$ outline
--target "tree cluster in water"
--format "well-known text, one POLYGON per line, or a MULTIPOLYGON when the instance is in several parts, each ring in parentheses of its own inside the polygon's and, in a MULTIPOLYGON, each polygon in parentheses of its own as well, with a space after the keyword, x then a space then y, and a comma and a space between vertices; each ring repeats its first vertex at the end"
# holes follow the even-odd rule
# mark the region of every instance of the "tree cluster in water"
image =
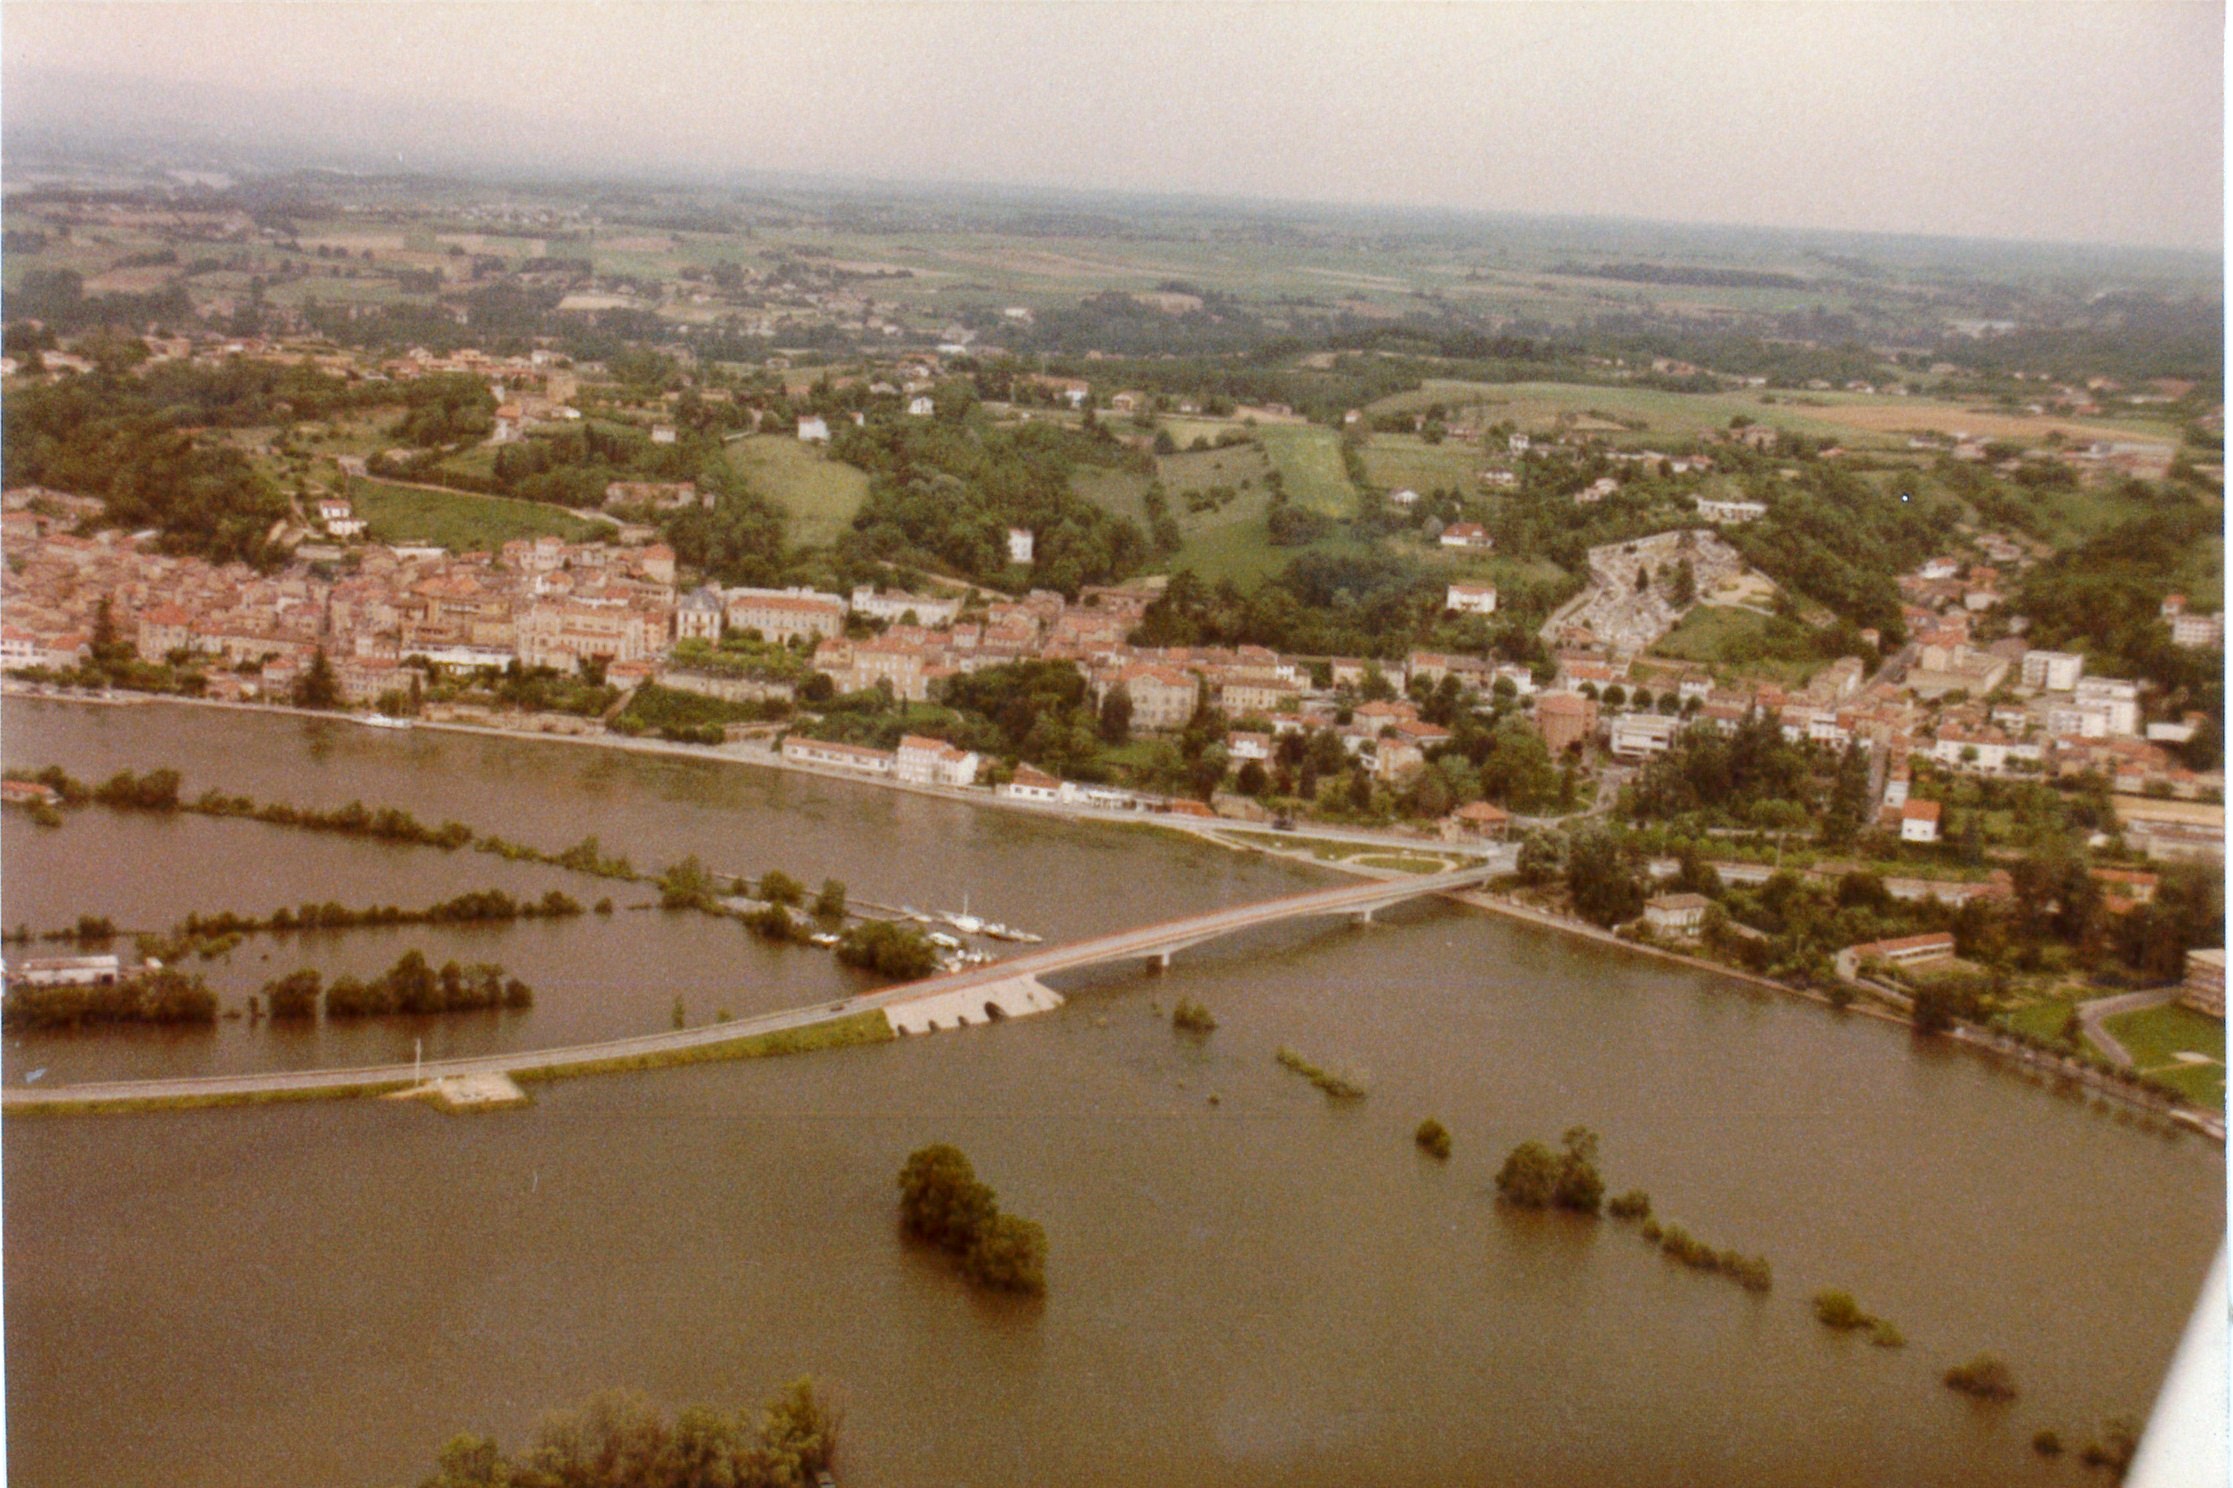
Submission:
POLYGON ((1043 1294, 1046 1236, 1039 1223, 1001 1212, 994 1190, 977 1179, 968 1158, 949 1143, 924 1146, 910 1155, 900 1174, 902 1224, 909 1234, 933 1244, 957 1258, 964 1275, 983 1286, 1033 1295, 1043 1294))
POLYGON ((454 1437, 439 1453, 437 1470, 420 1488, 720 1488, 807 1488, 835 1461, 843 1415, 804 1378, 785 1387, 758 1412, 690 1406, 670 1421, 642 1396, 621 1392, 597 1396, 580 1408, 546 1417, 531 1447, 514 1455, 504 1452, 492 1438, 467 1434, 454 1437))
MULTIPOLYGON (((381 975, 368 981, 345 975, 323 987, 324 1008, 329 1019, 397 1014, 427 1014, 495 1009, 523 1009, 533 1006, 533 991, 517 977, 507 977, 502 966, 483 962, 464 967, 452 960, 436 970, 418 950, 411 950, 381 975)), ((263 994, 275 1021, 315 1018, 321 994, 321 977, 315 970, 303 969, 265 984, 263 994)))
POLYGON ((916 926, 867 919, 846 929, 835 952, 840 963, 903 982, 928 977, 936 968, 936 950, 916 926))

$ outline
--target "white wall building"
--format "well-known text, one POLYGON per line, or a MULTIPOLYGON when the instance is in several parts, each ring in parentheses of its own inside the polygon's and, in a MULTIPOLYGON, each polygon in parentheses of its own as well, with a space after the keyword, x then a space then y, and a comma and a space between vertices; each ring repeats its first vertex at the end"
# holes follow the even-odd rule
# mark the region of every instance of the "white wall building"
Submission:
POLYGON ((2042 650, 2030 650, 2024 654, 2021 671, 2022 685, 2036 690, 2051 691, 2068 691, 2076 687, 2083 673, 2084 661, 2083 655, 2042 650))
POLYGON ((1453 583, 1447 586, 1446 609, 1463 614, 1493 614, 1497 609, 1498 591, 1494 585, 1453 583))

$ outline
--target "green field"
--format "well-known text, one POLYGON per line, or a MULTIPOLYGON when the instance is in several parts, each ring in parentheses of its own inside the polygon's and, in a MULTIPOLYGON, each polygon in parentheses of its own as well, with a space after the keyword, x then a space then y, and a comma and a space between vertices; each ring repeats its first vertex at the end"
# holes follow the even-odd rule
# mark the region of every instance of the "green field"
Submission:
POLYGON ((2137 1068, 2179 1088, 2190 1099, 2204 1106, 2222 1106, 2225 1098, 2225 1023, 2171 1003, 2109 1017, 2102 1025, 2128 1050, 2137 1068), (2205 1055, 2209 1063, 2186 1063, 2175 1058, 2180 1053, 2205 1055))
POLYGON ((746 478, 753 490, 781 505, 790 516, 790 539, 796 546, 828 546, 847 530, 868 495, 869 477, 864 471, 827 457, 821 449, 785 435, 764 435, 741 439, 727 448, 730 465, 746 478))
POLYGON ((1824 661, 1814 650, 1811 633, 1796 623, 1750 611, 1720 606, 1699 605, 1691 610, 1678 625, 1651 648, 1651 655, 1705 664, 1718 676, 1767 677, 1790 687, 1802 684, 1824 661))
POLYGON ((1343 466, 1338 435, 1328 429, 1297 425, 1264 426, 1258 432, 1274 468, 1281 472, 1288 498, 1338 520, 1347 520, 1355 514, 1355 491, 1343 466))
POLYGON ((1468 496, 1478 490, 1479 474, 1483 466, 1483 453, 1479 448, 1448 440, 1439 445, 1430 445, 1415 435, 1375 434, 1362 452, 1367 482, 1387 492, 1409 488, 1426 495, 1443 488, 1468 496))
POLYGON ((348 493, 358 512, 368 523, 368 537, 381 543, 422 542, 438 544, 455 552, 493 551, 504 542, 517 538, 554 535, 574 543, 609 534, 610 528, 549 505, 505 498, 400 487, 373 480, 351 481, 348 493))
MULTIPOLYGON (((1227 577, 1247 588, 1274 574, 1303 549, 1273 547, 1268 532, 1269 489, 1265 479, 1274 466, 1263 448, 1252 444, 1205 451, 1185 451, 1157 458, 1157 478, 1165 486, 1172 516, 1179 526, 1183 546, 1163 567, 1172 571, 1188 569, 1212 584, 1227 577), (1187 509, 1186 493, 1216 486, 1231 487, 1239 494, 1216 510, 1193 512, 1187 509)), ((1133 472, 1086 466, 1073 474, 1072 487, 1081 496, 1117 516, 1147 524, 1143 502, 1149 479, 1133 472)), ((1346 540, 1335 535, 1314 546, 1338 545, 1346 540)))

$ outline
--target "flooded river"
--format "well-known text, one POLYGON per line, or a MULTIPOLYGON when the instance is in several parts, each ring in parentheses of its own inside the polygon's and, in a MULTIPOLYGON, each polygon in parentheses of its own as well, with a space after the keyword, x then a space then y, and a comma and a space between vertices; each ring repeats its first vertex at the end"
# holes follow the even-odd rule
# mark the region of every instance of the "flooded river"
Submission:
MULTIPOLYGON (((1367 927, 1297 926, 1188 951, 1161 977, 1117 969, 1061 984, 1072 1001, 1055 1015, 860 1050, 546 1085, 527 1110, 461 1120, 371 1101, 5 1123, 9 1473, 21 1485, 407 1483, 459 1429, 522 1439, 543 1411, 621 1385, 668 1403, 753 1400, 805 1372, 848 1400, 841 1478, 849 1484, 2080 1483, 2027 1449, 2040 1425, 2080 1439, 2110 1413, 2146 1412, 2223 1225, 2222 1155, 2211 1145, 2144 1132, 1959 1052, 1710 977, 1446 906, 1422 906, 1367 927), (1008 1208, 1044 1223, 1052 1246, 1045 1301, 987 1300, 897 1237, 894 1174, 909 1149, 933 1139, 961 1144, 1008 1208), (1768 1297, 1668 1264, 1624 1226, 1500 1212, 1489 1181, 1509 1146, 1591 1125, 1612 1188, 1646 1187, 1663 1216, 1774 1265, 1768 1297), (1945 1365, 1989 1348, 2009 1360, 2023 1393, 2009 1408, 1973 1408, 1936 1382, 1945 1365), (1896 1352, 1821 1330, 1805 1299, 1842 1286, 1907 1334, 1896 1352), (1361 1075, 1371 1095, 1337 1107, 1272 1060, 1282 1045, 1361 1075), (1209 1004, 1222 1026, 1204 1041, 1172 1033, 1165 1014, 1180 995, 1209 1004), (1431 1113, 1456 1137, 1446 1166, 1416 1154, 1408 1133, 1431 1113)), ((588 835, 653 867, 694 852, 716 869, 844 878, 856 897, 977 911, 1060 939, 1306 887, 1322 877, 1153 834, 1072 825, 764 770, 574 747, 168 707, 101 709, 10 703, 3 726, 9 764, 61 764, 83 778, 170 764, 187 784, 324 807, 357 798, 555 848, 588 835)), ((372 970, 405 949, 503 962, 537 987, 530 1013, 287 1034, 239 1021, 209 1033, 10 1038, 5 1071, 68 1080, 387 1059, 663 1028, 679 992, 693 1021, 799 1003, 863 984, 818 952, 757 947, 734 924, 638 908, 650 892, 478 854, 382 846, 249 823, 86 811, 43 833, 12 813, 1 828, 0 918, 47 926, 89 911, 151 929, 194 909, 266 910, 305 899, 423 904, 471 887, 615 897, 617 913, 558 924, 257 939, 204 970, 234 998, 293 965, 372 970)))

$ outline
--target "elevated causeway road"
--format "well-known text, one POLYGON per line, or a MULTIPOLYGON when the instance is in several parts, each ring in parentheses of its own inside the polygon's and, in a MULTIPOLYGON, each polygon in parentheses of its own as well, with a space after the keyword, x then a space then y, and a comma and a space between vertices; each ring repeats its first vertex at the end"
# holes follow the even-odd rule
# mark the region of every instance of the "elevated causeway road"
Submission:
POLYGON ((436 1078, 499 1075, 517 1078, 591 1071, 600 1066, 678 1059, 700 1052, 716 1058, 720 1046, 835 1021, 873 1010, 888 1011, 923 1002, 966 1006, 978 991, 993 1005, 956 1021, 979 1022, 1021 1011, 1040 1011, 1059 1002, 1041 988, 1019 1001, 1009 995, 1015 988, 1036 988, 1039 976, 1135 958, 1166 965, 1173 952, 1219 937, 1291 919, 1343 915, 1363 918, 1397 903, 1475 886, 1506 868, 1501 856, 1459 870, 1354 883, 1258 903, 1239 905, 1041 950, 994 963, 854 997, 746 1019, 583 1045, 405 1064, 156 1080, 12 1087, 0 1093, 0 1112, 227 1103, 389 1091, 436 1078))

